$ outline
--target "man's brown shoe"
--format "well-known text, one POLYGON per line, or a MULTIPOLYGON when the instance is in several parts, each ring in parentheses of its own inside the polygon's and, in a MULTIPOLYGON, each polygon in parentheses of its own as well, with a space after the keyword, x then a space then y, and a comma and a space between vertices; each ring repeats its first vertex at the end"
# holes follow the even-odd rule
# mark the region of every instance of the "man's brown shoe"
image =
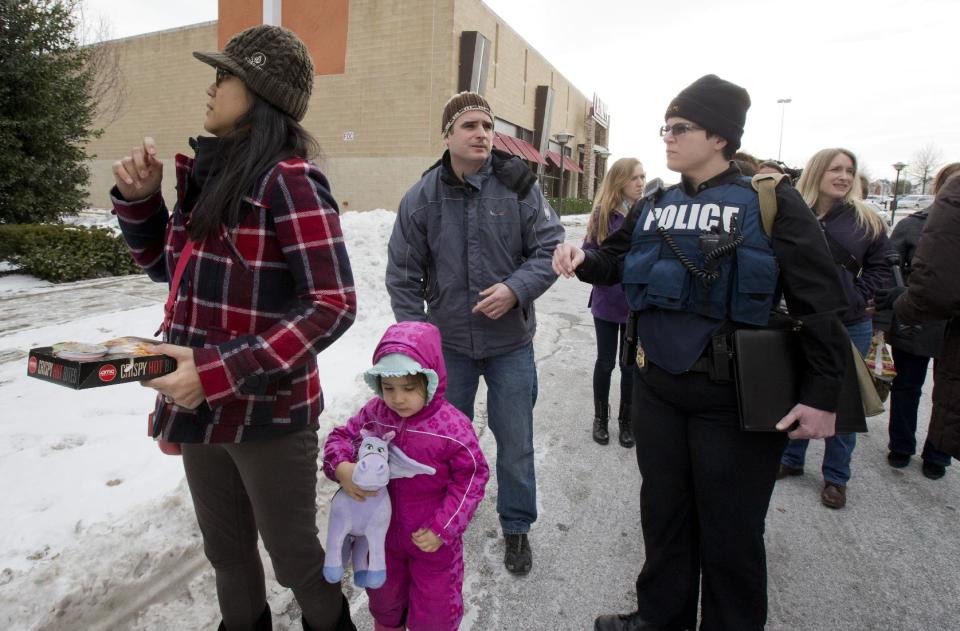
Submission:
POLYGON ((782 464, 780 464, 776 475, 776 479, 779 480, 787 477, 796 476, 801 476, 804 472, 802 468, 796 468, 792 467, 782 464))
POLYGON ((833 509, 840 509, 844 507, 846 503, 846 487, 832 483, 826 482, 821 493, 821 501, 823 505, 833 509))

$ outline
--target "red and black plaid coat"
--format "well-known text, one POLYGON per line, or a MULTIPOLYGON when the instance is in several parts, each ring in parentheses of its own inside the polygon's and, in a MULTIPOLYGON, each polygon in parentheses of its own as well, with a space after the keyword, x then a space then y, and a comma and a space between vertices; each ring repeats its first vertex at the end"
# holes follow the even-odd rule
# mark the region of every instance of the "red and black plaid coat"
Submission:
MULTIPOLYGON (((196 411, 157 399, 152 434, 172 442, 239 442, 270 436, 307 426, 316 427, 323 402, 315 356, 343 334, 356 318, 356 298, 351 269, 341 230, 337 205, 319 168, 305 159, 291 159, 278 163, 260 180, 238 225, 195 244, 174 302, 172 322, 163 335, 166 342, 194 348, 194 357, 206 400, 196 411)), ((139 202, 124 202, 114 188, 113 203, 124 236, 136 262, 156 281, 169 283, 188 236, 189 214, 182 211, 183 200, 190 198, 192 158, 176 155, 177 205, 170 216, 160 193, 139 202)))

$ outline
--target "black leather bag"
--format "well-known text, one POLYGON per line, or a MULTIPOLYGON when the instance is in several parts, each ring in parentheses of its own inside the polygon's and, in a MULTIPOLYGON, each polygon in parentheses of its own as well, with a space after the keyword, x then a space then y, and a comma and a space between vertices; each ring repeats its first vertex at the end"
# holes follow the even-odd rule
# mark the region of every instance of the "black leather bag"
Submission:
MULTIPOLYGON (((803 352, 798 332, 794 330, 741 329, 733 332, 735 378, 742 429, 746 431, 777 431, 775 427, 779 420, 789 412, 798 401, 804 367, 803 352)), ((836 433, 867 432, 863 403, 852 351, 846 355, 848 359, 837 412, 836 433)))

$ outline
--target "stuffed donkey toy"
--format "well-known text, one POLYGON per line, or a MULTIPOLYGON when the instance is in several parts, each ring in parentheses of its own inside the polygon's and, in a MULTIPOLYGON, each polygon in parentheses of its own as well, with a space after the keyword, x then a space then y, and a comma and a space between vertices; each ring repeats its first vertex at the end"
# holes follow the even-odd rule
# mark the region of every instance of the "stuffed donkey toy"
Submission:
POLYGON ((381 587, 386 579, 384 548, 385 537, 391 518, 391 502, 386 486, 390 479, 436 473, 435 469, 413 460, 389 442, 396 436, 394 431, 387 432, 382 438, 362 429, 363 439, 359 448, 357 464, 352 473, 352 481, 363 490, 377 491, 377 495, 362 501, 355 500, 340 489, 332 499, 329 519, 324 576, 327 581, 333 583, 341 581, 346 563, 352 558, 355 584, 359 587, 375 589, 381 587))

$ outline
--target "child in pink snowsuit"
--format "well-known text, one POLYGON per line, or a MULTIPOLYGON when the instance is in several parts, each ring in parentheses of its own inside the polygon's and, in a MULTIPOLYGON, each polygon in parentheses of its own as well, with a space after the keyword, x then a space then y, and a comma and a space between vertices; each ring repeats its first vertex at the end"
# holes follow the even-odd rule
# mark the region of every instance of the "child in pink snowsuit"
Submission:
POLYGON ((429 323, 403 322, 390 326, 375 349, 373 366, 364 377, 377 394, 346 425, 333 429, 324 446, 324 473, 353 497, 367 494, 350 482, 363 428, 378 436, 395 431, 394 444, 413 460, 436 468, 436 474, 394 479, 387 485, 393 509, 385 544, 387 578, 383 587, 367 590, 376 631, 456 631, 463 616, 462 586, 464 573, 462 536, 483 496, 489 470, 470 420, 443 398, 447 381, 439 330, 429 323))

